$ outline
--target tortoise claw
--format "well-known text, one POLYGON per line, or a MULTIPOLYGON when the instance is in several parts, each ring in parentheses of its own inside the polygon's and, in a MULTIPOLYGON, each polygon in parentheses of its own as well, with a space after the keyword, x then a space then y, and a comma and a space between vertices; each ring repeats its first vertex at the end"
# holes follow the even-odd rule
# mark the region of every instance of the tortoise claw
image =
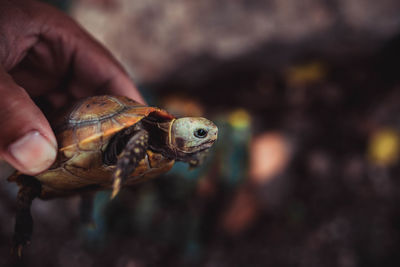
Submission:
POLYGON ((18 259, 21 259, 22 257, 24 246, 30 244, 30 242, 26 242, 26 244, 24 245, 22 244, 15 245, 11 250, 11 255, 16 255, 18 259))
POLYGON ((33 221, 31 213, 31 206, 32 202, 36 197, 40 195, 41 190, 41 186, 40 182, 33 177, 24 175, 19 177, 21 185, 19 191, 17 195, 17 208, 15 224, 13 240, 13 245, 12 254, 17 254, 18 258, 22 258, 22 253, 24 246, 29 245, 32 234, 33 228, 33 221))
POLYGON ((120 191, 121 183, 121 177, 120 179, 119 177, 115 179, 113 184, 113 188, 111 196, 111 199, 114 199, 119 192, 120 191))
POLYGON ((21 258, 22 257, 23 245, 19 245, 17 248, 17 254, 18 258, 21 258))

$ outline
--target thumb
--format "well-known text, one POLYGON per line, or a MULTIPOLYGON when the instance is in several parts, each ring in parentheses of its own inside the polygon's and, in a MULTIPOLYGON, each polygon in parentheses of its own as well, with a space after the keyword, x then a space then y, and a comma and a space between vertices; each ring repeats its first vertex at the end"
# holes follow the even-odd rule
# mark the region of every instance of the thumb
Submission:
POLYGON ((33 175, 48 169, 55 159, 57 151, 57 145, 56 140, 49 124, 42 112, 34 103, 25 90, 16 84, 13 80, 10 75, 0 68, 0 157, 6 161, 22 173, 33 175))

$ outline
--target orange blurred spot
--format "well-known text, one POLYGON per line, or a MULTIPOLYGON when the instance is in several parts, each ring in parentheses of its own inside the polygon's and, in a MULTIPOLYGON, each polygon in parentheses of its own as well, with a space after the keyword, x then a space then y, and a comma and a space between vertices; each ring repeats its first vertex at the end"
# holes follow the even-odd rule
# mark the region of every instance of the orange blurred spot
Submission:
POLYGON ((222 225, 225 231, 233 235, 238 234, 243 231, 249 228, 256 218, 258 209, 258 204, 253 194, 249 191, 243 188, 242 187, 235 197, 232 204, 224 215, 222 219, 222 225))
POLYGON ((162 106, 172 114, 179 117, 184 117, 188 116, 199 117, 203 116, 204 112, 204 110, 202 106, 196 101, 192 99, 186 97, 178 96, 172 96, 165 98, 162 102, 162 106))
POLYGON ((215 184, 212 180, 207 177, 205 177, 201 179, 200 178, 197 187, 197 192, 200 196, 204 197, 208 197, 214 195, 216 190, 215 185, 215 184))
POLYGON ((266 183, 275 177, 283 171, 287 165, 290 157, 290 150, 288 141, 282 134, 275 132, 268 132, 254 138, 251 143, 250 152, 250 180, 255 183, 260 184, 266 183))

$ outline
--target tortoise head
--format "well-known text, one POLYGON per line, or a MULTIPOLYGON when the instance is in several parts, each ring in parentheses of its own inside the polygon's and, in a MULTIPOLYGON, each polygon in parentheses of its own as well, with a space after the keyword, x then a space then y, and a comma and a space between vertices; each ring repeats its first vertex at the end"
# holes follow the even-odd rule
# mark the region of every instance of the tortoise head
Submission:
POLYGON ((177 160, 189 162, 192 165, 197 165, 201 160, 206 152, 213 144, 217 140, 218 128, 214 123, 202 117, 183 117, 185 118, 180 118, 173 121, 170 127, 169 137, 170 149, 176 152, 177 160))

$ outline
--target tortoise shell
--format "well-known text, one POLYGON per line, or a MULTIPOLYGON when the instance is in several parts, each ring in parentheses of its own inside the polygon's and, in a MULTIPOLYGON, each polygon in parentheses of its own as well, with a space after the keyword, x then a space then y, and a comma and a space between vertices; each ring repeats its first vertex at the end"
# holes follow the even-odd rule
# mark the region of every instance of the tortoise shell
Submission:
MULTIPOLYGON (((103 165, 102 156, 111 138, 118 132, 137 123, 144 118, 150 115, 155 118, 165 121, 175 119, 172 115, 161 109, 143 105, 123 96, 96 96, 84 100, 79 103, 65 116, 62 124, 56 129, 56 133, 59 149, 56 161, 50 169, 36 176, 42 185, 41 198, 48 198, 71 194, 86 190, 111 188, 113 180, 112 175, 116 167, 103 165)), ((148 150, 145 157, 131 175, 126 184, 128 185, 151 178, 169 170, 174 165, 174 160, 168 159, 162 155, 148 150)))

